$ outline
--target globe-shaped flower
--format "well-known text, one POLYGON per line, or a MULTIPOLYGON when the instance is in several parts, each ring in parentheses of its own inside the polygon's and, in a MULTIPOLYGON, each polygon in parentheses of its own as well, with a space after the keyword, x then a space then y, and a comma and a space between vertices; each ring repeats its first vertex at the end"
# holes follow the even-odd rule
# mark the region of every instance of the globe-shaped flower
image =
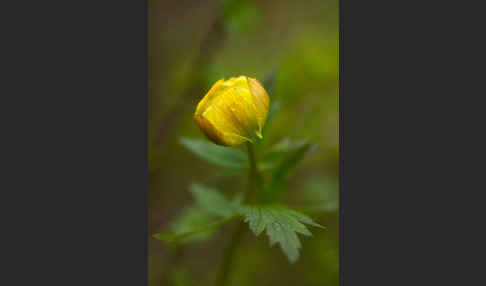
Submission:
POLYGON ((213 142, 219 145, 226 146, 234 146, 245 142, 249 142, 253 143, 252 137, 255 135, 262 139, 262 131, 268 112, 270 100, 268 94, 262 86, 256 79, 245 76, 241 76, 224 81, 224 79, 217 81, 199 103, 194 116, 195 121, 205 135, 213 142))

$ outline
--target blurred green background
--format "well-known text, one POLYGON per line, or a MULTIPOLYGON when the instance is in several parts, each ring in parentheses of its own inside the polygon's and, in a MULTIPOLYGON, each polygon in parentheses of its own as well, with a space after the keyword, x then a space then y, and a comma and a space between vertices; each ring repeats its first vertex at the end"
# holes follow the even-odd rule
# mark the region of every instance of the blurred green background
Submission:
POLYGON ((192 119, 198 102, 217 79, 245 75, 262 80, 270 74, 276 77, 274 87, 268 90, 272 103, 279 102, 281 107, 264 132, 264 145, 270 146, 284 138, 309 139, 321 148, 301 161, 293 173, 283 202, 293 206, 320 205, 321 210, 310 215, 315 221, 327 227, 327 230, 312 229, 313 237, 300 236, 303 246, 300 259, 294 264, 290 264, 278 246, 269 247, 267 238, 263 235, 256 237, 248 232, 238 250, 230 285, 322 285, 337 286, 339 281, 338 191, 339 143, 338 127, 339 25, 338 0, 308 1, 260 1, 238 0, 216 1, 173 0, 167 1, 149 0, 149 119, 149 189, 148 214, 149 222, 148 247, 149 285, 212 285, 231 226, 223 226, 205 240, 174 247, 152 238, 152 234, 164 231, 193 201, 188 188, 191 183, 198 182, 216 187, 230 196, 244 187, 245 178, 221 176, 222 169, 199 159, 180 144, 180 136, 206 140, 192 119))

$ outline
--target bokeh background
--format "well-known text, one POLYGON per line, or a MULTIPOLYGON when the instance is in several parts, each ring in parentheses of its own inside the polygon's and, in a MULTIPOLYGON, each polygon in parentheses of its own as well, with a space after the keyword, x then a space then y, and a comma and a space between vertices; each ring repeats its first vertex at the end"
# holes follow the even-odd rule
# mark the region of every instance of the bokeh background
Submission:
POLYGON ((245 178, 221 176, 222 169, 201 160, 182 146, 179 141, 181 137, 205 139, 193 120, 193 113, 198 102, 217 79, 243 75, 254 77, 262 81, 269 75, 275 79, 274 87, 269 92, 272 103, 279 102, 280 109, 264 133, 265 145, 269 146, 284 138, 307 139, 322 147, 299 163, 293 174, 283 202, 297 206, 318 204, 321 208, 310 216, 317 222, 326 226, 327 230, 311 229, 313 237, 300 236, 303 246, 300 259, 294 264, 290 264, 278 246, 269 247, 265 234, 257 237, 248 232, 238 250, 230 285, 322 285, 337 286, 339 282, 338 188, 339 146, 338 124, 339 36, 338 0, 274 1, 224 0, 206 1, 184 0, 149 0, 149 119, 149 189, 148 214, 149 222, 148 247, 149 285, 212 285, 219 266, 223 248, 228 239, 231 225, 224 226, 205 240, 174 247, 152 238, 152 234, 164 231, 193 200, 188 188, 191 183, 198 182, 214 186, 229 195, 241 190, 245 178))

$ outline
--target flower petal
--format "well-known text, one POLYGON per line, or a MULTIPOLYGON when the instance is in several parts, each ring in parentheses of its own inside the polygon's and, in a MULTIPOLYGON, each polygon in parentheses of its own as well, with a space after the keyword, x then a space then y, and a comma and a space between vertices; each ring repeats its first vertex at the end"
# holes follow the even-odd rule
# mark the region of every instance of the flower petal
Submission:
POLYGON ((262 129, 267 117, 269 108, 270 100, 268 94, 258 80, 248 77, 248 85, 254 100, 253 101, 255 105, 256 115, 258 123, 259 131, 260 135, 259 136, 260 138, 262 129))

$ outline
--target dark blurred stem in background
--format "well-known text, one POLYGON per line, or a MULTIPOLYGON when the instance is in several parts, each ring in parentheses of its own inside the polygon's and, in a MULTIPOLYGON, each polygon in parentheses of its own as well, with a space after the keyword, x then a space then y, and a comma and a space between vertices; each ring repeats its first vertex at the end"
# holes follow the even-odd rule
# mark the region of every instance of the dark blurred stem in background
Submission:
POLYGON ((207 67, 210 62, 213 58, 216 52, 220 50, 224 41, 226 35, 223 23, 221 7, 216 14, 217 15, 208 31, 205 35, 199 47, 198 53, 193 61, 187 87, 178 101, 172 110, 162 118, 159 124, 159 131, 153 142, 157 145, 163 143, 167 134, 176 123, 178 117, 177 116, 187 105, 189 100, 199 95, 200 96, 204 95, 205 75, 207 67))
MULTIPOLYGON (((163 143, 167 134, 177 122, 177 117, 187 104, 190 99, 194 98, 198 95, 202 95, 205 82, 205 74, 207 66, 213 58, 216 53, 222 46, 226 35, 223 23, 222 7, 220 7, 208 31, 203 38, 199 47, 198 53, 193 61, 190 75, 188 80, 189 84, 182 94, 179 100, 174 108, 160 120, 158 134, 152 138, 154 144, 159 145, 163 143)), ((168 268, 162 274, 162 279, 169 284, 170 278, 170 270, 179 263, 183 255, 183 251, 182 247, 178 246, 171 251, 168 260, 168 265, 173 266, 168 268)))
MULTIPOLYGON (((234 255, 238 246, 246 233, 246 226, 244 221, 239 221, 233 232, 227 245, 224 251, 222 260, 220 265, 220 269, 215 284, 217 286, 223 286, 228 285, 228 280, 232 270, 232 266, 234 262, 234 255)), ((262 178, 258 168, 256 154, 254 145, 251 143, 247 143, 249 161, 250 163, 250 167, 248 187, 244 196, 244 203, 251 203, 255 193, 261 186, 262 178)))
POLYGON ((239 244, 244 236, 246 228, 244 221, 239 221, 232 234, 230 240, 228 244, 224 250, 223 257, 220 265, 220 269, 217 277, 215 285, 218 286, 223 286, 227 285, 228 278, 229 278, 234 260, 234 255, 239 244))

